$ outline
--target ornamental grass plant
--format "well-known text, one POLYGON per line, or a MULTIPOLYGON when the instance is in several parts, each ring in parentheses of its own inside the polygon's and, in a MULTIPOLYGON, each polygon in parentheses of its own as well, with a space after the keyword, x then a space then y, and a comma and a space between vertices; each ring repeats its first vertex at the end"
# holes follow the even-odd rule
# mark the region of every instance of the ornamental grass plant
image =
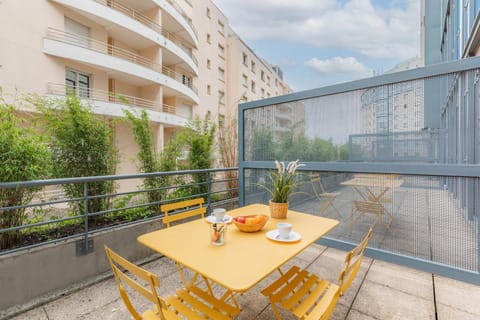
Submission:
POLYGON ((260 184, 261 188, 262 187, 270 193, 272 202, 281 203, 287 203, 289 197, 293 192, 296 187, 301 183, 296 177, 298 168, 306 165, 304 164, 299 164, 299 160, 289 162, 287 166, 282 162, 275 160, 276 170, 270 173, 269 178, 270 185, 260 184))

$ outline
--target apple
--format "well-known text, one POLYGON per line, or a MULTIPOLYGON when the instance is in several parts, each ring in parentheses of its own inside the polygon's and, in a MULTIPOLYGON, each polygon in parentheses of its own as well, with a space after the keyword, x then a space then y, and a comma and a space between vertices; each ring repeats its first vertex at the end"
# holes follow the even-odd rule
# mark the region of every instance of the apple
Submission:
POLYGON ((241 216, 235 218, 236 222, 244 224, 246 220, 245 217, 241 216))

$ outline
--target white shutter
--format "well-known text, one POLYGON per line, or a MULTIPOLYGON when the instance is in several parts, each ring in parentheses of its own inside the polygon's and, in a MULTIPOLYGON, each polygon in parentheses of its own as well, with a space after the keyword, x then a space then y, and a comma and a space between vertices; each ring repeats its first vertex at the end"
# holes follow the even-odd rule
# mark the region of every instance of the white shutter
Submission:
POLYGON ((68 36, 73 38, 76 43, 77 44, 82 45, 86 47, 88 47, 89 29, 88 27, 81 24, 65 16, 64 25, 65 32, 69 34, 68 36), (72 37, 71 34, 75 35, 72 37))

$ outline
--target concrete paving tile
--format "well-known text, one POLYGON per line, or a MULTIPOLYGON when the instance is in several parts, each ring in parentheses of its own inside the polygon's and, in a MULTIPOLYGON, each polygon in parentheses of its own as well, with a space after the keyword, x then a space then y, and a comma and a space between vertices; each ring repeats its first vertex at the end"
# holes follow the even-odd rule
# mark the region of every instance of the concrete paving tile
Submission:
POLYGON ((475 285, 435 275, 434 278, 437 304, 442 305, 471 314, 477 315, 477 319, 480 319, 480 297, 480 286, 475 285))
POLYGON ((437 310, 438 320, 448 320, 452 319, 471 320, 479 320, 480 316, 479 314, 474 314, 461 310, 448 306, 438 303, 437 304, 437 310))
MULTIPOLYGON (((269 306, 261 312, 256 318, 251 318, 247 320, 249 320, 253 319, 260 320, 269 320, 276 319, 275 315, 271 306, 269 306)), ((279 309, 281 316, 282 320, 298 320, 293 314, 289 312, 282 309, 279 309)))
POLYGON ((426 299, 433 300, 433 292, 432 275, 429 273, 408 268, 379 260, 375 260, 371 266, 365 280, 372 282, 410 294, 426 299))
POLYGON ((295 257, 306 261, 309 263, 313 262, 323 251, 327 249, 326 247, 318 245, 312 245, 307 248, 295 257))
POLYGON ((329 319, 330 320, 342 320, 346 319, 349 307, 346 306, 338 303, 337 304, 334 310, 329 319))
POLYGON ((96 309, 89 313, 80 316, 75 320, 130 320, 131 316, 124 305, 122 300, 120 299, 96 309))
POLYGON ((173 273, 178 272, 176 265, 172 260, 166 257, 161 258, 153 261, 141 266, 143 268, 155 273, 159 278, 161 278, 165 276, 167 276, 173 273))
POLYGON ((352 306, 352 309, 369 316, 381 319, 399 319, 420 320, 435 319, 433 301, 424 299, 414 295, 410 294, 370 281, 365 281, 360 289, 358 294, 352 306))
POLYGON ((116 300, 119 296, 117 287, 115 282, 112 278, 108 280, 103 281, 95 285, 91 286, 60 299, 54 301, 44 306, 50 320, 76 319, 82 315, 87 314, 93 310, 101 307, 116 300))
POLYGON ((378 318, 362 313, 352 309, 348 314, 348 316, 344 319, 347 320, 385 320, 383 319, 378 318))
POLYGON ((11 320, 49 320, 46 313, 45 312, 42 307, 38 307, 38 308, 33 309, 10 319, 11 320))

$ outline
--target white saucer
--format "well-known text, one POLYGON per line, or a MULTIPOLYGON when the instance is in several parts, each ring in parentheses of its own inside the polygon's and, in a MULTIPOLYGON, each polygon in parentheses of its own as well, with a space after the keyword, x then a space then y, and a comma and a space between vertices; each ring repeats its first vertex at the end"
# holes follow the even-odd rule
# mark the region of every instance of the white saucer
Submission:
POLYGON ((266 237, 272 240, 280 242, 296 242, 300 240, 301 240, 301 235, 293 231, 291 231, 289 238, 284 239, 280 237, 278 230, 272 230, 266 233, 266 237))
MULTIPOLYGON (((210 223, 217 223, 220 222, 216 220, 215 216, 211 215, 207 217, 206 216, 206 221, 210 223)), ((226 214, 221 222, 226 223, 230 223, 234 220, 233 219, 231 216, 227 215, 226 214)))

